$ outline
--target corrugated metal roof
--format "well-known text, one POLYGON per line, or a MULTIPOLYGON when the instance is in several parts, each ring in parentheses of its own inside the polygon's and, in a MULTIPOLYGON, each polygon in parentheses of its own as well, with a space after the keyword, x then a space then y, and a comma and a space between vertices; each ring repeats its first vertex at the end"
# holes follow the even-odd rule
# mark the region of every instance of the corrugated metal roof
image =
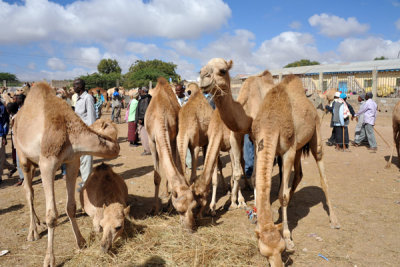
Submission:
POLYGON ((354 62, 342 63, 319 65, 306 66, 298 67, 286 68, 271 70, 270 71, 273 76, 281 74, 284 75, 291 74, 295 74, 316 75, 321 72, 325 74, 333 73, 364 72, 370 72, 375 69, 379 71, 400 71, 400 59, 390 59, 386 60, 378 60, 370 61, 354 62))

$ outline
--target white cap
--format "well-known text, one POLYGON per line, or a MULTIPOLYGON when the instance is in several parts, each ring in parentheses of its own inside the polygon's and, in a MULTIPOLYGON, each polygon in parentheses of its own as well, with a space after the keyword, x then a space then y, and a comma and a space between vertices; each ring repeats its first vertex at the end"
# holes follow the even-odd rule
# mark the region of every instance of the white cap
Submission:
POLYGON ((336 97, 340 98, 340 92, 337 91, 337 93, 336 91, 334 97, 336 97))

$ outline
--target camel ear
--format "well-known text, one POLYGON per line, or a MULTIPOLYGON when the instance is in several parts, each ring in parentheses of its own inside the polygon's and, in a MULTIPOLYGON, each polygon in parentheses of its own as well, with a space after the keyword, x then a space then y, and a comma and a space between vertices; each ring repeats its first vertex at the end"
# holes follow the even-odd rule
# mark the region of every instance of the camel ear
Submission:
POLYGON ((128 206, 124 209, 123 213, 124 212, 125 217, 129 217, 130 211, 130 206, 128 206))
POLYGON ((228 65, 228 70, 230 70, 231 69, 233 65, 233 61, 231 60, 229 60, 228 65))

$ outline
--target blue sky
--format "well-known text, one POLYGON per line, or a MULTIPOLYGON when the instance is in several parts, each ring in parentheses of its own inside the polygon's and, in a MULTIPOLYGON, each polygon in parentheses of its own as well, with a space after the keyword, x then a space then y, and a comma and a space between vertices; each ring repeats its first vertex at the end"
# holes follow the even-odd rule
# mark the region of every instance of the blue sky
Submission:
POLYGON ((317 1, 309 0, 284 0, 280 1, 258 0, 245 1, 241 0, 223 1, 219 0, 111 0, 51 1, 44 0, 4 1, 0 0, 0 72, 9 72, 17 75, 19 79, 26 81, 46 79, 72 79, 80 75, 95 72, 98 62, 104 58, 117 59, 124 74, 136 60, 159 59, 177 64, 177 71, 183 78, 192 80, 197 78, 199 69, 213 57, 220 57, 234 60, 234 66, 230 75, 243 74, 253 74, 265 69, 275 69, 297 60, 306 59, 327 63, 371 60, 376 57, 396 58, 400 50, 400 0, 317 1))

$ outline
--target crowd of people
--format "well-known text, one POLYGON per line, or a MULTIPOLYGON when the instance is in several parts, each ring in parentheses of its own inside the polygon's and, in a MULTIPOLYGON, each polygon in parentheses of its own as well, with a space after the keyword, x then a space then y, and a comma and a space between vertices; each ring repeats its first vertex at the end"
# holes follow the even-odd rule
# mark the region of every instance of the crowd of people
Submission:
POLYGON ((359 111, 356 113, 351 105, 347 101, 347 95, 344 93, 336 92, 334 98, 333 102, 325 107, 328 111, 332 113, 331 121, 332 133, 331 137, 327 140, 327 145, 331 146, 334 145, 337 150, 341 150, 349 151, 349 139, 348 126, 350 122, 350 115, 352 120, 356 119, 357 123, 355 131, 354 140, 351 144, 356 147, 360 146, 363 142, 369 145, 368 149, 372 151, 377 151, 377 146, 373 126, 374 128, 377 112, 377 104, 372 100, 373 96, 371 92, 364 94, 360 94, 358 97, 358 101, 360 105, 359 111))

